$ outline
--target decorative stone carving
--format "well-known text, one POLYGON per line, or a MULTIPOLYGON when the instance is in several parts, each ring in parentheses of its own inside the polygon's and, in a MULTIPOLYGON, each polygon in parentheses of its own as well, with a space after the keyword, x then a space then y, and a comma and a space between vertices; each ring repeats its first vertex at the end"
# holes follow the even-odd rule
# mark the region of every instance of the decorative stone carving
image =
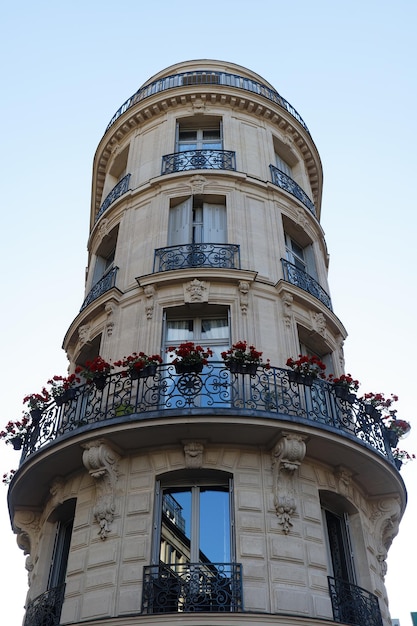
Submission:
POLYGON ((339 492, 346 496, 349 494, 349 490, 351 485, 351 481, 353 473, 349 469, 345 467, 340 465, 335 468, 334 474, 337 481, 338 487, 339 492))
POLYGON ((311 312, 310 313, 311 321, 313 330, 318 333, 322 335, 324 335, 326 331, 326 319, 323 313, 311 312))
POLYGON ((204 189, 207 183, 207 179, 201 175, 197 175, 192 177, 189 181, 190 187, 191 187, 191 191, 193 195, 199 194, 203 194, 204 193, 204 189))
POLYGON ((31 586, 34 575, 34 561, 37 554, 41 527, 40 524, 40 515, 32 511, 16 511, 13 522, 13 529, 17 536, 16 540, 19 547, 27 555, 25 566, 28 572, 28 585, 31 586))
POLYGON ((246 315, 248 307, 249 299, 248 295, 250 287, 249 283, 246 281, 240 281, 238 286, 240 294, 240 306, 242 314, 242 315, 246 315))
POLYGON ((295 473, 304 458, 306 451, 305 437, 295 434, 284 432, 282 437, 278 442, 275 447, 272 454, 272 468, 274 483, 274 501, 276 513, 284 533, 289 534, 292 525, 292 517, 296 509, 296 494, 294 480, 295 473))
POLYGON ((374 534, 376 542, 376 557, 380 566, 380 573, 383 580, 387 571, 386 560, 389 548, 394 538, 398 533, 401 516, 401 509, 399 500, 396 498, 384 498, 374 505, 374 509, 371 518, 375 525, 374 530, 374 534))
POLYGON ((83 325, 78 328, 79 341, 81 346, 82 346, 90 342, 91 338, 91 327, 89 323, 83 325))
POLYGON ((51 508, 55 508, 64 502, 64 494, 65 480, 61 477, 56 477, 52 483, 49 491, 51 495, 50 504, 51 508))
POLYGON ((184 444, 185 465, 187 469, 200 469, 203 464, 203 458, 204 446, 201 442, 197 441, 191 441, 184 444))
POLYGON ((118 473, 118 462, 120 458, 119 454, 104 440, 100 439, 81 445, 84 449, 83 456, 83 463, 91 477, 95 479, 96 491, 96 503, 94 509, 94 515, 96 520, 100 527, 98 533, 104 541, 111 530, 111 523, 113 522, 115 510, 115 495, 118 473))
POLYGON ((297 207, 296 212, 296 222, 304 231, 308 230, 309 222, 306 216, 306 211, 302 210, 297 207))
POLYGON ((192 106, 193 114, 203 114, 205 111, 206 106, 204 101, 200 98, 195 98, 194 100, 193 98, 192 106))
POLYGON ((107 218, 101 218, 101 219, 99 223, 97 234, 100 241, 101 242, 104 238, 104 237, 108 235, 110 231, 109 224, 109 222, 107 218))
POLYGON ((115 322, 114 320, 116 308, 115 304, 111 302, 107 302, 105 306, 105 311, 107 316, 106 323, 106 327, 107 335, 110 336, 112 335, 114 324, 115 326, 115 322))
POLYGON ((285 325, 289 328, 291 326, 292 316, 292 312, 293 296, 287 292, 283 291, 281 295, 283 306, 283 316, 285 325))
POLYGON ((145 307, 146 315, 147 319, 152 319, 153 315, 154 305, 154 300, 156 291, 154 286, 152 285, 148 285, 144 288, 144 292, 146 299, 145 303, 145 307))
POLYGON ((186 285, 184 285, 184 302, 208 302, 208 296, 209 290, 206 282, 199 280, 196 278, 186 285))
POLYGON ((345 367, 344 350, 344 340, 342 336, 338 335, 337 339, 337 343, 339 352, 339 361, 342 369, 343 371, 345 367))

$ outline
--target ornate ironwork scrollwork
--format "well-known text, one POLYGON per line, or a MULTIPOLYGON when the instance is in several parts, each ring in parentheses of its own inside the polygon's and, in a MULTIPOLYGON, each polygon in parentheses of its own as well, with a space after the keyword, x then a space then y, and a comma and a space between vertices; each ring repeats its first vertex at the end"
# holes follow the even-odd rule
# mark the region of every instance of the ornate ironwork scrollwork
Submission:
POLYGON ((170 154, 162 156, 162 174, 168 174, 176 172, 198 169, 210 169, 235 170, 235 152, 223 150, 204 149, 200 150, 189 150, 170 154))
POLYGON ((307 207, 314 216, 316 216, 316 209, 314 204, 312 201, 298 184, 289 176, 271 164, 270 167, 272 182, 298 199, 307 207))
POLYGON ((240 269, 240 247, 235 244, 193 243, 160 248, 155 250, 154 268, 153 272, 160 272, 192 267, 210 267, 230 269, 240 269))

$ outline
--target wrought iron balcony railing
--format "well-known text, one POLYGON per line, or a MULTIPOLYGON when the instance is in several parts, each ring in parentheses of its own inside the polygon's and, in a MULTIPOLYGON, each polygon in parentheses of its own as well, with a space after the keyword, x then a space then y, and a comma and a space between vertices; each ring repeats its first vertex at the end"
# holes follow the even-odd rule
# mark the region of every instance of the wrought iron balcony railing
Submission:
POLYGON ((243 610, 241 564, 208 562, 202 563, 164 564, 152 566, 145 566, 144 573, 142 599, 142 613, 149 614, 175 612, 238 612, 243 610))
POLYGON ((236 169, 235 160, 235 152, 223 150, 202 149, 200 150, 189 150, 170 154, 162 156, 162 174, 168 174, 176 172, 199 169, 211 169, 230 170, 234 171, 236 169))
POLYGON ((314 216, 317 216, 315 205, 298 184, 289 176, 271 164, 270 167, 272 183, 294 196, 306 206, 314 216))
POLYGON ((284 276, 284 280, 299 287, 314 296, 324 304, 329 310, 333 311, 330 297, 327 293, 313 277, 285 259, 281 259, 284 276))
POLYGON ((329 588, 332 605, 334 620, 339 623, 347 624, 357 626, 383 626, 379 604, 377 596, 362 588, 341 579, 337 579, 332 577, 328 577, 329 588))
POLYGON ((168 76, 154 81, 142 87, 126 101, 122 105, 115 113, 107 126, 106 131, 115 123, 120 116, 137 103, 155 94, 171 89, 183 86, 210 85, 222 85, 228 87, 232 87, 257 94, 273 102, 283 108, 295 118, 303 127, 309 133, 307 126, 294 107, 274 90, 262 83, 239 75, 223 72, 218 72, 210 70, 200 70, 198 71, 186 72, 168 76))
POLYGON ((92 302, 115 286, 116 278, 118 267, 115 266, 108 271, 91 289, 84 301, 80 309, 80 312, 88 306, 92 302))
POLYGON ((58 626, 60 623, 61 612, 64 598, 65 585, 60 586, 47 591, 28 604, 25 615, 24 626, 58 626))
POLYGON ((153 273, 193 267, 204 267, 234 269, 240 269, 240 247, 235 244, 196 243, 165 247, 155 250, 153 273))
POLYGON ((98 220, 111 204, 129 190, 129 186, 130 178, 131 174, 129 173, 121 179, 113 189, 112 189, 103 202, 95 218, 95 222, 99 221, 98 220))
POLYGON ((252 375, 232 372, 221 362, 210 361, 201 374, 190 373, 177 375, 173 364, 162 364, 155 368, 155 373, 133 381, 123 370, 111 375, 103 381, 102 388, 97 388, 95 384, 86 384, 76 387, 72 398, 59 407, 52 401, 36 419, 34 427, 24 441, 21 461, 39 449, 67 434, 105 422, 117 423, 126 416, 131 423, 137 414, 137 420, 152 419, 182 414, 210 415, 214 412, 235 415, 247 414, 254 419, 259 417, 287 422, 297 422, 329 430, 336 435, 348 437, 366 446, 396 465, 386 429, 379 415, 368 414, 368 408, 373 408, 356 399, 354 393, 341 398, 335 385, 316 378, 310 386, 292 380, 292 370, 276 368, 258 368, 252 375))

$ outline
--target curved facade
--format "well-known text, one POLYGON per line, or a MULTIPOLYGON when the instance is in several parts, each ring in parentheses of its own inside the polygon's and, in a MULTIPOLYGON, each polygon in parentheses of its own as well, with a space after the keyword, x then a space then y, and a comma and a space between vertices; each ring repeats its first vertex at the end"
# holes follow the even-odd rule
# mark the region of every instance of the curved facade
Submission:
POLYGON ((390 622, 384 580, 386 555, 405 508, 406 494, 383 424, 369 415, 360 400, 339 398, 333 384, 317 379, 309 386, 290 379, 286 359, 302 354, 316 354, 336 377, 344 372, 343 345, 347 331, 333 310, 327 278, 328 253, 320 221, 323 176, 319 154, 303 118, 262 77, 240 66, 219 61, 203 60, 175 64, 150 79, 113 115, 94 157, 85 300, 63 340, 72 371, 99 355, 112 364, 132 352, 160 353, 165 361, 152 372, 133 381, 117 366, 101 387, 81 383, 64 405, 49 404, 24 446, 21 465, 9 488, 9 505, 15 531, 28 555, 29 583, 26 625, 47 624, 153 624, 185 618, 190 624, 269 623, 291 625, 342 623, 388 626, 390 622), (193 341, 214 352, 203 372, 178 375, 165 351, 183 341, 193 341), (229 371, 220 354, 241 339, 255 345, 272 367, 258 367, 252 374, 229 371))

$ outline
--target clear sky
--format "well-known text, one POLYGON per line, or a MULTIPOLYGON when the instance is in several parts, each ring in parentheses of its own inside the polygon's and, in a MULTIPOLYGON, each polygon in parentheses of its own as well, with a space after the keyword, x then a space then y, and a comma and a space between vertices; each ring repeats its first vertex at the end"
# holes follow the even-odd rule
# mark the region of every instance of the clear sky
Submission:
MULTIPOLYGON (((167 66, 187 59, 210 58, 232 61, 258 72, 296 108, 307 124, 321 156, 324 170, 322 221, 330 254, 330 284, 334 310, 349 332, 345 348, 346 369, 363 383, 359 390, 399 394, 399 416, 415 425, 404 446, 417 454, 417 422, 414 393, 417 305, 415 267, 417 229, 415 180, 417 128, 416 45, 417 3, 413 0, 266 0, 258 3, 246 0, 173 1, 109 0, 17 0, 2 6, 0 48, 2 94, 0 103, 2 128, 1 172, 2 278, 0 394, 2 401, 0 425, 21 416, 23 395, 38 391, 51 375, 66 372, 67 360, 61 348, 63 336, 82 303, 90 202, 92 161, 95 150, 113 113, 146 79, 167 66)), ((387 583, 392 617, 400 618, 402 626, 411 626, 410 611, 417 611, 415 582, 417 493, 417 460, 401 470, 409 491, 409 506, 389 555, 387 583)), ((0 531, 1 542, 0 595, 9 626, 20 626, 26 591, 25 555, 17 548, 8 520, 5 488, 0 484, 0 531)), ((0 475, 18 464, 18 454, 0 443, 0 475)))

